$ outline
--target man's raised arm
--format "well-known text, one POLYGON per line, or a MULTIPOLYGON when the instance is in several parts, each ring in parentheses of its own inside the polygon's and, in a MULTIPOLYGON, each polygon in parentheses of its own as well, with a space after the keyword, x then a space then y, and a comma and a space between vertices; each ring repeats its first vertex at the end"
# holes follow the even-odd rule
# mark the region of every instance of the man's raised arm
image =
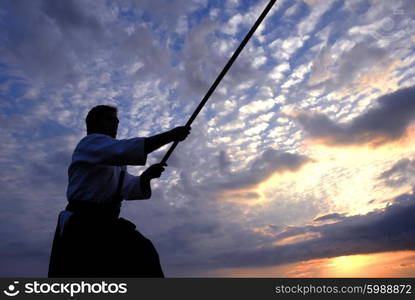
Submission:
POLYGON ((160 134, 145 138, 144 145, 144 150, 146 154, 150 153, 159 148, 171 142, 178 140, 178 141, 182 141, 189 135, 191 128, 191 127, 184 126, 180 126, 168 131, 160 134))

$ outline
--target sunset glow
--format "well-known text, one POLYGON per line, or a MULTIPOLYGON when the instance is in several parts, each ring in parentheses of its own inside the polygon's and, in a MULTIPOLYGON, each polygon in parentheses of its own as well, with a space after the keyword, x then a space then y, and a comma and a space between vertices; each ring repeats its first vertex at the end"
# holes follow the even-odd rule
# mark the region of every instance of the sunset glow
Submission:
POLYGON ((328 277, 340 278, 351 277, 411 277, 415 272, 415 251, 401 251, 397 252, 388 252, 345 256, 323 259, 312 260, 273 267, 232 269, 220 270, 201 276, 214 276, 225 277, 229 276, 240 277, 272 277, 285 278, 308 277, 319 277, 323 278, 328 277))
MULTIPOLYGON (((144 201, 122 201, 121 216, 136 224, 136 229, 154 243, 166 277, 218 276, 225 277, 415 277, 415 0, 278 0, 191 125, 191 134, 175 148, 161 177, 151 180, 151 198, 144 201)), ((85 117, 92 107, 103 104, 117 106, 119 123, 116 139, 149 138, 185 124, 269 1, 265 0, 115 0, 99 1, 77 0, 1 0, 0 5, 0 139, 0 187, 0 277, 41 277, 46 275, 58 215, 67 205, 68 170, 75 147, 86 134, 85 117)), ((129 165, 127 171, 138 177, 149 166, 160 162, 168 149, 167 145, 148 154, 143 165, 129 165)), ((121 152, 122 161, 108 160, 107 164, 132 164, 121 152)))

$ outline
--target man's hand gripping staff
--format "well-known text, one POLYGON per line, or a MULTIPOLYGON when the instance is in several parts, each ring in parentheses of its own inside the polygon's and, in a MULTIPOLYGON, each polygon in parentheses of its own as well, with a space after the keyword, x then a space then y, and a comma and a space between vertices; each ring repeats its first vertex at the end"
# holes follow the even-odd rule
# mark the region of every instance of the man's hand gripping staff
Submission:
MULTIPOLYGON (((188 135, 190 134, 191 128, 190 126, 179 126, 165 133, 160 134, 152 137, 146 138, 145 145, 146 152, 152 152, 152 148, 158 148, 157 146, 161 144, 165 144, 169 142, 177 142, 185 140, 188 135)), ((144 189, 150 183, 151 179, 159 178, 164 171, 167 164, 162 162, 160 163, 154 164, 145 170, 141 175, 141 184, 144 189)))

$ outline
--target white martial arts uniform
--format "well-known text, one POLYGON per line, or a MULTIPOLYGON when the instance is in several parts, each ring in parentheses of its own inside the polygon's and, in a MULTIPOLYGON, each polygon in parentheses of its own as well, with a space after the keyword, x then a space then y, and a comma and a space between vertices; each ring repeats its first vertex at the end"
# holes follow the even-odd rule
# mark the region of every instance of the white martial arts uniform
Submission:
MULTIPOLYGON (((67 197, 68 201, 76 200, 93 202, 99 204, 113 204, 116 193, 121 170, 125 170, 125 165, 145 165, 147 156, 144 150, 144 138, 137 137, 137 138, 118 140, 103 134, 89 134, 80 141, 74 151, 68 173, 68 180, 67 197)), ((126 171, 121 193, 125 200, 132 200, 147 199, 151 197, 151 190, 143 191, 141 187, 139 176, 133 176, 126 171)))
MULTIPOLYGON (((151 241, 140 234, 133 223, 123 218, 96 218, 92 215, 74 212, 67 209, 60 213, 53 243, 49 266, 48 277, 164 277, 157 251, 151 241)), ((117 192, 121 171, 126 169, 125 165, 145 165, 147 157, 144 148, 144 138, 137 138, 118 140, 103 134, 89 134, 80 141, 74 151, 68 172, 69 178, 67 197, 70 203, 86 203, 97 204, 101 207, 119 207, 121 198, 117 192)), ((142 190, 139 176, 134 176, 126 172, 120 193, 124 200, 148 199, 151 195, 151 189, 142 190)))

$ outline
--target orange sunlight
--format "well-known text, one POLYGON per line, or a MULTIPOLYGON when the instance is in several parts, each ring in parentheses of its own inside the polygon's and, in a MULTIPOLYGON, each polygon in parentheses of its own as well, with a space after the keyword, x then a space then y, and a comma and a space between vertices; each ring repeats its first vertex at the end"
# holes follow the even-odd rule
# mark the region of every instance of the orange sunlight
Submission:
POLYGON ((289 264, 270 267, 254 268, 245 268, 223 269, 212 271, 202 275, 210 277, 270 277, 279 278, 330 277, 340 278, 347 277, 415 277, 415 251, 407 251, 385 252, 369 254, 362 254, 310 260, 289 264))
POLYGON ((395 197, 401 194, 411 192, 413 187, 409 184, 398 187, 391 187, 383 184, 377 177, 392 166, 403 157, 408 157, 414 155, 415 137, 415 129, 411 127, 406 138, 401 140, 401 145, 397 142, 388 144, 375 148, 367 146, 329 147, 319 144, 304 144, 301 149, 301 154, 306 155, 313 160, 302 166, 299 170, 292 172, 275 173, 257 185, 238 190, 228 190, 221 195, 221 199, 247 205, 247 209, 252 205, 265 205, 271 201, 277 201, 281 198, 289 199, 294 202, 306 199, 329 199, 327 206, 327 212, 341 212, 350 215, 365 214, 376 209, 382 209, 395 197))

